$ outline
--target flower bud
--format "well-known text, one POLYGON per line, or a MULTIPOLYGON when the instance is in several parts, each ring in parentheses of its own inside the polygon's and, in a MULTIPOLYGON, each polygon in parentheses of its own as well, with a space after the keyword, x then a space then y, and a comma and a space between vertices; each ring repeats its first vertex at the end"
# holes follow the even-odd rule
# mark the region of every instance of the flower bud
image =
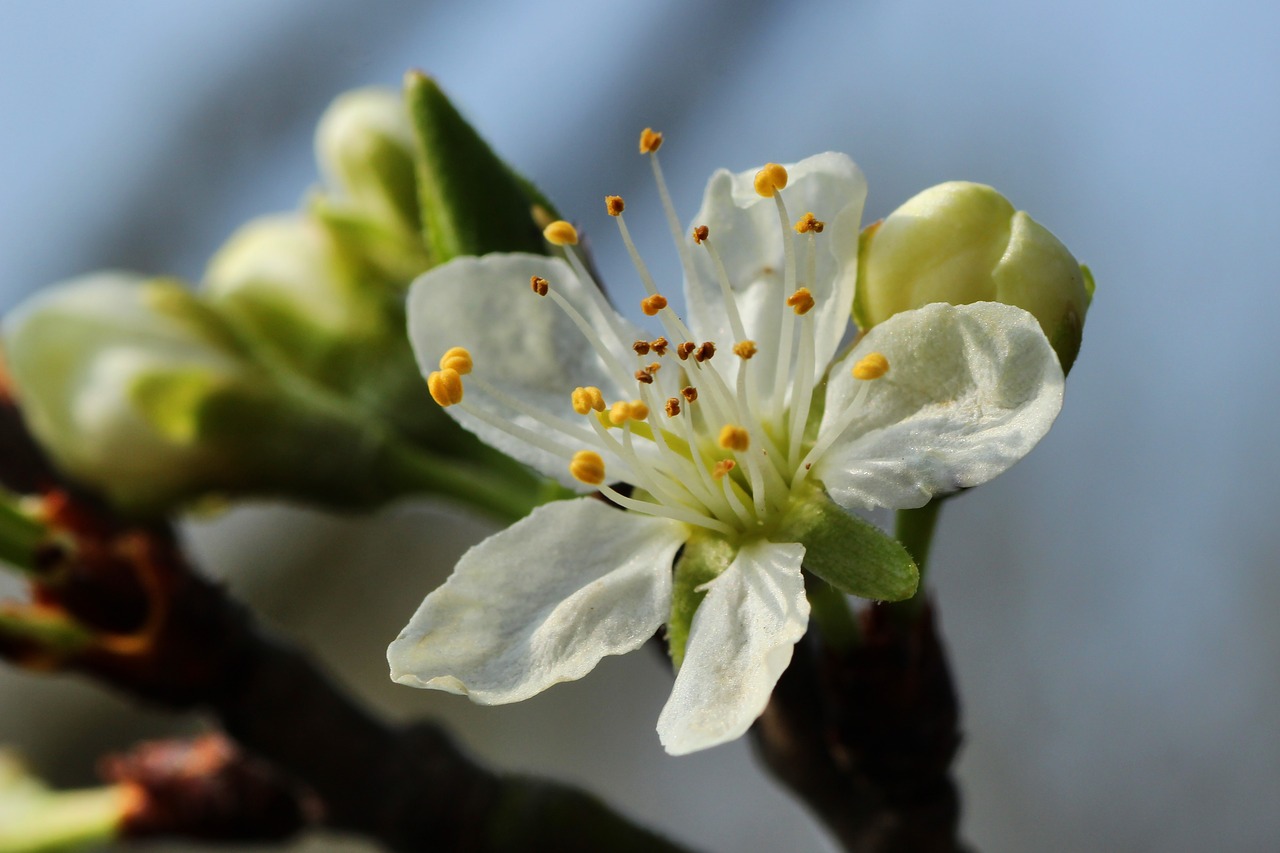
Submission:
POLYGON ((414 136, 408 113, 400 96, 392 90, 373 87, 346 92, 332 102, 318 124, 315 142, 317 159, 322 176, 337 196, 368 218, 414 234, 419 233, 420 221, 413 154, 414 136))
POLYGON ((983 301, 1003 302, 1025 309, 1036 317, 1067 371, 1078 353, 1085 316, 1093 291, 1092 277, 1057 238, 989 186, 966 182, 947 182, 918 193, 884 220, 865 229, 861 239, 857 293, 854 308, 855 321, 865 330, 899 312, 934 302, 961 304, 983 301))

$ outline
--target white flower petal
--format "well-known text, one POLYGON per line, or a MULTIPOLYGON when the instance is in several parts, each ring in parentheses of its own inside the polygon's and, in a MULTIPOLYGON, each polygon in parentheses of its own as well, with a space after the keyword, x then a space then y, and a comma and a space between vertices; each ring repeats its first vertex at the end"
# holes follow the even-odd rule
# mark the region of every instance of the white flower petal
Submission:
POLYGON ((812 468, 834 501, 847 509, 876 507, 901 508, 921 506, 933 496, 984 483, 1011 467, 1047 433, 1062 406, 1063 376, 1056 356, 1035 319, 1024 310, 995 302, 956 306, 938 303, 894 316, 870 330, 851 354, 832 368, 821 435, 832 429, 863 383, 851 377, 851 366, 869 352, 881 352, 890 363, 887 375, 870 383, 857 407, 857 417, 812 468))
POLYGON ((798 543, 780 544, 760 540, 742 547, 730 567, 710 583, 693 621, 685 658, 657 727, 660 739, 669 754, 679 755, 715 746, 741 736, 764 710, 776 682, 791 660, 794 644, 806 633, 809 605, 800 568, 805 549, 798 543))
POLYGON ((578 328, 550 297, 540 297, 530 289, 530 276, 543 277, 583 315, 614 353, 628 355, 632 341, 646 336, 611 310, 603 311, 567 265, 558 259, 526 254, 493 254, 480 257, 461 257, 428 272, 415 281, 408 296, 409 337, 424 376, 438 369, 439 358, 454 345, 470 349, 474 360, 473 377, 464 377, 464 401, 515 425, 534 430, 565 450, 561 455, 534 446, 454 406, 446 410, 488 444, 573 488, 584 488, 567 473, 567 460, 585 445, 568 434, 549 429, 541 421, 488 394, 469 378, 478 378, 537 412, 565 419, 590 434, 589 424, 571 408, 571 393, 576 386, 599 386, 608 402, 635 397, 634 390, 626 393, 578 328))
MULTIPOLYGON (((856 278, 859 226, 867 190, 863 173, 846 155, 828 152, 786 166, 790 180, 782 195, 792 221, 785 232, 795 239, 798 283, 808 287, 815 297, 815 379, 833 356, 848 325, 856 278), (823 233, 816 236, 816 281, 805 281, 807 237, 796 235, 790 226, 808 211, 827 224, 823 233)), ((794 314, 785 305, 783 232, 773 198, 761 198, 754 190, 755 170, 734 174, 721 169, 711 178, 694 225, 708 225, 711 240, 724 263, 748 336, 762 345, 777 340, 780 319, 794 320, 794 314)), ((702 247, 690 246, 699 278, 686 284, 690 326, 694 332, 722 345, 735 342, 712 260, 702 247)), ((770 391, 772 371, 752 371, 763 391, 770 391)), ((738 368, 721 364, 732 382, 738 368)), ((771 363, 776 358, 772 351, 765 352, 771 363)))
POLYGON ((474 546, 460 560, 450 580, 429 595, 388 651, 392 679, 400 683, 462 694, 481 704, 509 703, 529 698, 553 684, 582 677, 604 657, 632 651, 651 637, 668 615, 671 595, 671 566, 676 552, 689 535, 686 524, 619 511, 591 498, 582 498, 543 505, 522 521, 474 546))

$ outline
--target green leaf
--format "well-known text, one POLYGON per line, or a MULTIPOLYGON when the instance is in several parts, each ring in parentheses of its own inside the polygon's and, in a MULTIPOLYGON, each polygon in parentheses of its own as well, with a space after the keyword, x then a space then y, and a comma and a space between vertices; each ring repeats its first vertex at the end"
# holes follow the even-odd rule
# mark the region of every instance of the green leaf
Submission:
POLYGON ((542 202, 540 196, 532 197, 526 186, 461 116, 433 79, 413 70, 405 78, 405 95, 415 134, 418 189, 425 239, 437 265, 460 255, 523 251, 544 254, 547 247, 531 209, 542 202))
POLYGON ((706 593, 696 589, 717 577, 728 568, 736 554, 737 548, 722 537, 709 535, 696 535, 688 541, 675 564, 671 614, 666 628, 670 655, 677 670, 682 663, 694 614, 706 593))
POLYGON ((798 503, 783 522, 786 538, 793 538, 805 546, 804 568, 845 593, 882 601, 896 601, 911 598, 920 579, 917 566, 905 548, 891 537, 873 525, 844 511, 819 490, 814 490, 810 499, 798 503))

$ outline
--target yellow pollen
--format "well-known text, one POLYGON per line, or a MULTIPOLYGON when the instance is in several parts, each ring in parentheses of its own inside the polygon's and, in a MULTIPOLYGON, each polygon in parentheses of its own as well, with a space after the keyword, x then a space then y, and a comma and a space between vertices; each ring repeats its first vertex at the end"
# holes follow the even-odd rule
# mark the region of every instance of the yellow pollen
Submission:
POLYGON ((738 356, 744 360, 750 360, 758 351, 756 343, 752 340, 743 340, 733 345, 733 352, 738 356))
POLYGON ((530 278, 531 289, 540 296, 546 296, 549 289, 549 282, 544 278, 535 275, 530 278))
POLYGON ((591 411, 602 412, 605 407, 602 393, 598 387, 589 386, 575 388, 571 395, 572 405, 576 413, 584 415, 591 411))
POLYGON ((709 236, 709 228, 703 224, 693 229, 692 234, 695 244, 701 245, 709 236))
POLYGON ((784 167, 775 163, 769 163, 756 173, 754 180, 754 188, 759 195, 766 198, 773 197, 777 191, 784 189, 788 182, 788 173, 784 167))
POLYGON ((683 342, 677 346, 677 355, 682 360, 687 360, 697 347, 697 344, 693 342, 683 342))
POLYGON ((431 396, 438 405, 445 407, 462 402, 464 391, 461 376, 456 369, 447 368, 429 374, 427 378, 428 389, 431 396))
POLYGON ((625 205, 623 198, 619 196, 612 196, 606 196, 606 208, 609 215, 615 217, 619 215, 624 211, 625 205))
POLYGON ((656 151, 661 147, 663 140, 663 134, 646 127, 640 134, 639 143, 639 150, 641 154, 648 154, 656 151))
POLYGON ((736 467, 736 462, 731 459, 724 459, 719 461, 713 466, 712 475, 715 480, 719 480, 722 478, 736 467))
POLYGON ((648 341, 638 340, 633 343, 633 351, 639 356, 645 356, 651 351, 651 345, 648 341))
POLYGON ((742 452, 748 449, 750 442, 747 430, 738 426, 727 424, 722 428, 718 438, 719 447, 737 452, 742 452))
POLYGON ((692 403, 696 401, 698 397, 698 393, 696 388, 692 386, 687 386, 681 390, 681 394, 688 403, 692 403))
POLYGON ((634 400, 631 402, 630 415, 631 419, 642 421, 648 418, 650 411, 647 405, 642 400, 634 400))
POLYGON ((872 352, 858 361, 852 369, 853 377, 860 380, 876 380, 886 374, 889 368, 889 363, 886 357, 878 352, 872 352))
POLYGON ((578 233, 576 228, 569 222, 562 220, 558 220, 547 225, 543 232, 544 239, 556 246, 576 245, 578 241, 578 233))
POLYGON ((660 337, 648 343, 650 347, 658 356, 665 356, 669 343, 665 337, 660 337))
POLYGON ((786 303, 788 306, 792 307, 797 315, 802 315, 806 313, 814 307, 815 301, 809 289, 805 287, 801 287, 795 291, 792 295, 787 298, 786 303))
POLYGON ((794 227, 796 232, 801 234, 808 233, 822 233, 825 227, 825 222, 816 219, 815 215, 811 212, 807 212, 801 219, 796 222, 794 227))
POLYGON ((668 305, 668 300, 660 294, 654 294, 641 301, 641 309, 646 316, 654 316, 668 305))
POLYGON ((675 397, 672 397, 667 400, 664 408, 668 417, 674 417, 680 414, 681 409, 679 399, 675 397))
POLYGON ((604 481, 605 475, 604 461, 598 453, 588 450, 582 450, 575 453, 569 465, 569 471, 574 478, 588 485, 599 485, 604 481))
POLYGON ((714 356, 717 348, 713 342, 704 342, 694 353, 695 360, 700 363, 710 360, 714 356))
POLYGON ((443 370, 450 369, 461 375, 465 375, 471 372, 473 365, 472 356, 465 347, 455 346, 446 351, 439 361, 439 368, 443 370))

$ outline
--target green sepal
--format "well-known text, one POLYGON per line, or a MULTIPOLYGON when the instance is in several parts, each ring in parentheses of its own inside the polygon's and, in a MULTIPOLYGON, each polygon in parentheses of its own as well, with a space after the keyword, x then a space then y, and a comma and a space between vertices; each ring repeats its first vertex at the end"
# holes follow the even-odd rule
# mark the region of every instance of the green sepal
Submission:
POLYGON ((0 638, 8 642, 28 644, 41 650, 61 656, 75 654, 87 648, 93 641, 93 635, 85 628, 58 612, 36 610, 19 605, 5 609, 0 609, 0 638))
POLYGON ((436 265, 461 255, 479 255, 497 251, 545 254, 547 247, 532 208, 541 204, 540 196, 532 199, 524 184, 461 116, 433 79, 413 70, 405 77, 405 96, 415 134, 415 156, 424 238, 436 265))
POLYGON ((736 546, 720 536, 696 534, 687 542, 675 564, 673 583, 671 613, 667 626, 667 638, 670 656, 677 670, 682 664, 694 614, 706 593, 697 589, 713 580, 729 567, 737 553, 736 546))
POLYGON ((814 489, 808 500, 798 501, 782 523, 786 538, 798 541, 805 546, 804 568, 844 593, 881 601, 897 601, 909 598, 915 593, 919 580, 918 568, 906 549, 894 539, 870 523, 848 513, 834 503, 819 490, 814 489))

